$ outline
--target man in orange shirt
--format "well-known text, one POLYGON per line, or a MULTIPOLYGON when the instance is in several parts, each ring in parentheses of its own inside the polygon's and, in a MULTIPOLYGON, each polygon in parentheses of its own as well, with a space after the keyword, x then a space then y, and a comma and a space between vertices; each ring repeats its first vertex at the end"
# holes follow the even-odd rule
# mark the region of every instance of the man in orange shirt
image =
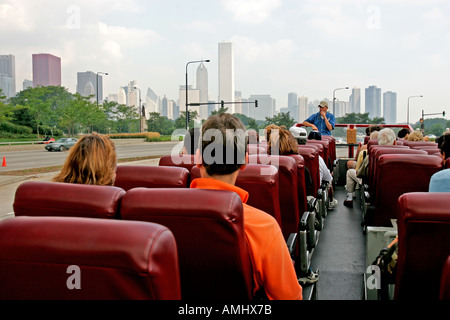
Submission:
POLYGON ((298 282, 291 258, 281 231, 278 224, 274 218, 268 214, 246 204, 249 195, 246 191, 234 185, 240 170, 244 170, 249 157, 246 151, 245 126, 238 118, 230 114, 224 113, 210 117, 203 123, 201 147, 197 151, 197 163, 202 177, 191 182, 191 188, 229 190, 237 193, 242 199, 244 211, 244 229, 252 263, 254 283, 254 293, 263 288, 268 299, 279 300, 302 300, 302 288, 298 282))

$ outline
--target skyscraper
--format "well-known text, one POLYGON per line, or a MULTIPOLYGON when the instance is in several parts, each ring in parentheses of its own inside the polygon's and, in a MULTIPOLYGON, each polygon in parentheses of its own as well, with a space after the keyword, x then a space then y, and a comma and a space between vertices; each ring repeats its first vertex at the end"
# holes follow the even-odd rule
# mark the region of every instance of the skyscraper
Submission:
POLYGON ((361 113, 361 89, 357 87, 355 87, 352 89, 352 93, 349 100, 350 108, 349 113, 361 113))
POLYGON ((159 96, 149 87, 148 87, 146 95, 146 108, 145 113, 146 111, 146 117, 148 117, 148 114, 153 112, 157 112, 162 114, 161 110, 161 100, 159 96))
POLYGON ((386 124, 396 124, 397 120, 396 118, 397 102, 397 95, 396 93, 391 91, 386 91, 388 92, 383 93, 383 115, 386 124))
POLYGON ((97 92, 98 94, 98 101, 101 103, 103 100, 103 78, 101 74, 99 74, 97 79, 97 74, 91 71, 85 72, 77 72, 77 92, 81 95, 86 97, 93 94, 94 96, 93 100, 97 102, 97 92), (97 86, 97 81, 98 83, 98 89, 97 86))
POLYGON ((381 89, 376 87, 377 86, 369 86, 369 87, 365 89, 365 112, 369 114, 369 118, 372 119, 377 117, 381 117, 381 89))
POLYGON ((33 86, 35 87, 39 85, 44 86, 61 86, 61 58, 55 56, 50 54, 32 54, 33 82, 33 86))
POLYGON ((16 92, 15 64, 15 55, 0 55, 0 89, 2 89, 3 94, 7 97, 11 97, 15 96, 16 92))
POLYGON ((297 93, 293 92, 289 92, 291 93, 288 93, 288 111, 290 112, 290 116, 296 121, 300 121, 299 118, 298 99, 297 93))
MULTIPOLYGON (((234 64, 233 47, 231 42, 223 41, 225 42, 219 42, 218 46, 219 56, 218 58, 219 62, 219 101, 230 102, 234 102, 234 95, 235 91, 234 84, 234 64)), ((230 103, 229 108, 227 112, 234 113, 234 105, 230 103)))
MULTIPOLYGON (((207 103, 208 101, 208 74, 207 70, 205 66, 202 61, 200 64, 197 69, 196 78, 196 83, 197 89, 199 92, 199 102, 202 103, 207 103)), ((199 109, 200 114, 199 114, 201 119, 206 119, 208 116, 208 105, 204 104, 206 105, 201 105, 199 109)))
POLYGON ((298 112, 299 114, 298 119, 295 118, 293 119, 301 123, 302 122, 307 118, 308 118, 307 109, 308 111, 308 99, 306 96, 302 96, 298 98, 298 112))

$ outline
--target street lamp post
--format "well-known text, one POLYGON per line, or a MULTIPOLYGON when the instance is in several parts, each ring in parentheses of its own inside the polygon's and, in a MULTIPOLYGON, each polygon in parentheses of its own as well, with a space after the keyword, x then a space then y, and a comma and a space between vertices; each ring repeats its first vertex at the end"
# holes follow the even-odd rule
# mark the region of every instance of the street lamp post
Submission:
POLYGON ((185 104, 186 112, 185 117, 186 115, 186 129, 187 131, 189 127, 188 124, 188 85, 188 65, 192 63, 210 62, 210 60, 208 59, 206 60, 201 60, 191 61, 186 64, 185 81, 185 85, 186 99, 185 104))
POLYGON ((349 87, 345 87, 341 88, 337 88, 333 90, 333 108, 332 112, 334 115, 335 111, 335 100, 336 100, 335 96, 335 92, 338 90, 349 89, 349 87))
POLYGON ((407 124, 410 125, 409 116, 409 104, 410 104, 409 102, 410 98, 421 97, 423 97, 423 95, 418 95, 420 96, 410 96, 408 97, 407 108, 407 124))
POLYGON ((141 92, 140 88, 135 87, 133 88, 139 90, 139 107, 138 111, 139 115, 139 128, 141 134, 142 131, 142 121, 141 119, 142 115, 141 98, 141 92))
POLYGON ((99 94, 98 85, 98 80, 99 74, 109 75, 107 74, 109 73, 101 72, 97 72, 96 77, 96 98, 97 108, 98 106, 99 101, 98 92, 99 94))

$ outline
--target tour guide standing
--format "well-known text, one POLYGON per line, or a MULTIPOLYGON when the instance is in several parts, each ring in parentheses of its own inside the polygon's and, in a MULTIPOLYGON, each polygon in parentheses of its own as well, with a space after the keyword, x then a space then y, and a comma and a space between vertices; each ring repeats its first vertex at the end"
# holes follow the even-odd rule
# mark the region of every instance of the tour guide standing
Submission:
POLYGON ((320 111, 312 115, 303 122, 302 125, 308 127, 312 127, 313 130, 318 131, 323 135, 331 135, 331 130, 333 130, 335 126, 335 116, 332 114, 327 112, 328 110, 328 104, 326 101, 322 101, 319 105, 320 111))

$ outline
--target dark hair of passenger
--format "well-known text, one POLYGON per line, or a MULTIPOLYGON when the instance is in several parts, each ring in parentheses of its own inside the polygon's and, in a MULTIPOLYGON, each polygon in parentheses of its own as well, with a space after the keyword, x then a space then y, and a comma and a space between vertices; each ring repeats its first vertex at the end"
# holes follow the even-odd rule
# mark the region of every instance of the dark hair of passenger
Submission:
POLYGON ((398 133, 397 136, 397 137, 401 139, 405 138, 409 133, 410 135, 410 130, 406 128, 401 129, 398 133))
POLYGON ((370 136, 370 134, 374 131, 380 131, 384 128, 380 125, 372 124, 374 125, 371 125, 367 127, 366 126, 365 132, 366 130, 366 135, 369 136, 370 136))
POLYGON ((199 146, 200 129, 198 128, 192 128, 187 132, 186 133, 184 139, 184 146, 187 153, 188 154, 194 155, 199 146))
POLYGON ((446 158, 450 157, 450 134, 444 134, 437 138, 436 141, 437 143, 441 153, 443 155, 444 155, 444 153, 446 158))
POLYGON ((228 113, 222 113, 218 115, 212 115, 203 123, 202 130, 202 143, 201 141, 202 164, 205 168, 208 175, 225 175, 233 173, 246 163, 245 159, 248 137, 246 134, 245 126, 240 119, 233 115, 228 113))

